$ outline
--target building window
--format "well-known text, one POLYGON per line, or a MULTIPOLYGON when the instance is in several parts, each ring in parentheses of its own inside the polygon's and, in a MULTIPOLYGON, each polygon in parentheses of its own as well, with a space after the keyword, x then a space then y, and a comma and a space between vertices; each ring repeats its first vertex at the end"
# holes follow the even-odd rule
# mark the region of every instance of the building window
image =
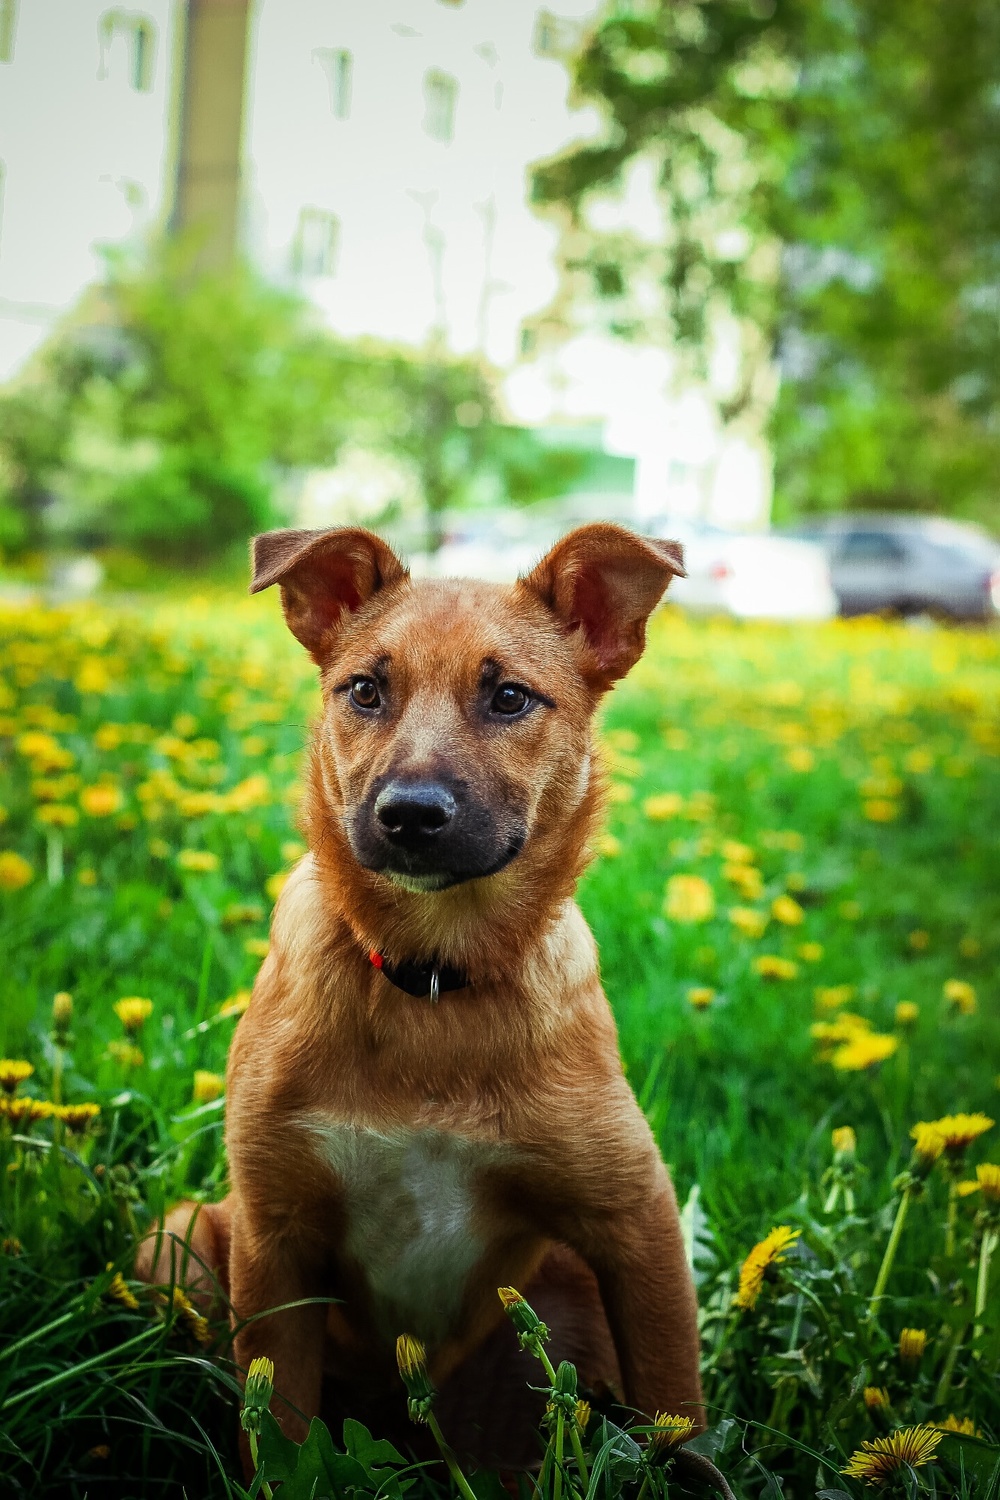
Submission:
POLYGON ((329 277, 335 273, 340 235, 340 223, 336 216, 326 211, 308 206, 300 211, 297 229, 292 249, 292 270, 295 275, 305 278, 329 277))
POLYGON ((426 74, 424 82, 425 106, 424 128, 432 138, 447 143, 453 139, 455 112, 459 88, 458 82, 454 77, 432 69, 426 74))
POLYGON ((532 46, 537 56, 563 60, 577 51, 582 40, 583 28, 579 22, 555 15, 547 11, 540 11, 537 15, 532 46))
POLYGON ((313 54, 314 58, 319 61, 327 76, 330 92, 330 105, 333 116, 338 119, 345 120, 350 117, 352 97, 353 67, 353 58, 351 52, 340 49, 316 49, 313 54))
POLYGON ((13 62, 17 13, 17 0, 0 0, 0 63, 13 62))
POLYGON ((154 77, 156 32, 152 21, 147 18, 116 10, 106 12, 99 23, 100 59, 98 78, 104 80, 112 74, 112 54, 116 49, 115 43, 123 43, 126 51, 129 84, 137 92, 148 92, 152 90, 154 77))

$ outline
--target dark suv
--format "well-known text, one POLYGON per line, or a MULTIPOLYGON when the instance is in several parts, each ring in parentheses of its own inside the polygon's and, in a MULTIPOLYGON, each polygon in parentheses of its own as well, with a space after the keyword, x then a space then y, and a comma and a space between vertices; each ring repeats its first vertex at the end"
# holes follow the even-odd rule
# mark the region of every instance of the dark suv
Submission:
POLYGON ((943 518, 914 515, 858 513, 807 521, 783 531, 821 544, 828 553, 832 583, 842 615, 883 612, 911 615, 926 613, 962 620, 995 620, 1000 614, 1000 545, 981 528, 943 518))

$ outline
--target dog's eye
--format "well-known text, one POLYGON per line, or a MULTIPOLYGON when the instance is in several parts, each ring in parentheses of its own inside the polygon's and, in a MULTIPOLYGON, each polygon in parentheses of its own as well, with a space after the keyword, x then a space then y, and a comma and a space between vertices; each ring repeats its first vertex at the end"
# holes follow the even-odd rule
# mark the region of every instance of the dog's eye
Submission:
POLYGON ((513 716, 521 713, 527 706, 530 700, 530 695, 525 689, 515 684, 506 683, 496 689, 491 704, 492 711, 508 716, 513 716))
POLYGON ((357 707, 370 710, 379 707, 381 702, 380 696, 376 682, 371 677, 357 677, 352 682, 350 693, 350 699, 357 707))

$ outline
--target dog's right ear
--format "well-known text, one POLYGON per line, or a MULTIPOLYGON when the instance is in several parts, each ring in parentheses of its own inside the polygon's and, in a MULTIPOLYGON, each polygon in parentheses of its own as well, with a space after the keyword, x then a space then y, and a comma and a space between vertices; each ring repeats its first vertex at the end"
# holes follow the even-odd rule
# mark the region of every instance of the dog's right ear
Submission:
POLYGON ((253 537, 251 594, 279 583, 283 610, 290 630, 318 663, 322 664, 346 615, 355 612, 382 588, 407 581, 408 572, 390 548, 377 535, 361 528, 334 528, 323 530, 276 530, 253 537))

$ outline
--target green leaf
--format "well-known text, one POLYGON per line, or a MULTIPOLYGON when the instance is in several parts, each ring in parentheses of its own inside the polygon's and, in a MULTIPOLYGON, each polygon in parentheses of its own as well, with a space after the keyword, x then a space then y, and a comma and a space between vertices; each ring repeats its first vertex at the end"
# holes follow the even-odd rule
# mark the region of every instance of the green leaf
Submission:
POLYGON ((404 1465, 407 1461, 388 1440, 375 1440, 363 1423, 347 1417, 343 1425, 343 1441, 347 1454, 357 1460, 370 1473, 373 1465, 382 1464, 393 1464, 404 1465))

